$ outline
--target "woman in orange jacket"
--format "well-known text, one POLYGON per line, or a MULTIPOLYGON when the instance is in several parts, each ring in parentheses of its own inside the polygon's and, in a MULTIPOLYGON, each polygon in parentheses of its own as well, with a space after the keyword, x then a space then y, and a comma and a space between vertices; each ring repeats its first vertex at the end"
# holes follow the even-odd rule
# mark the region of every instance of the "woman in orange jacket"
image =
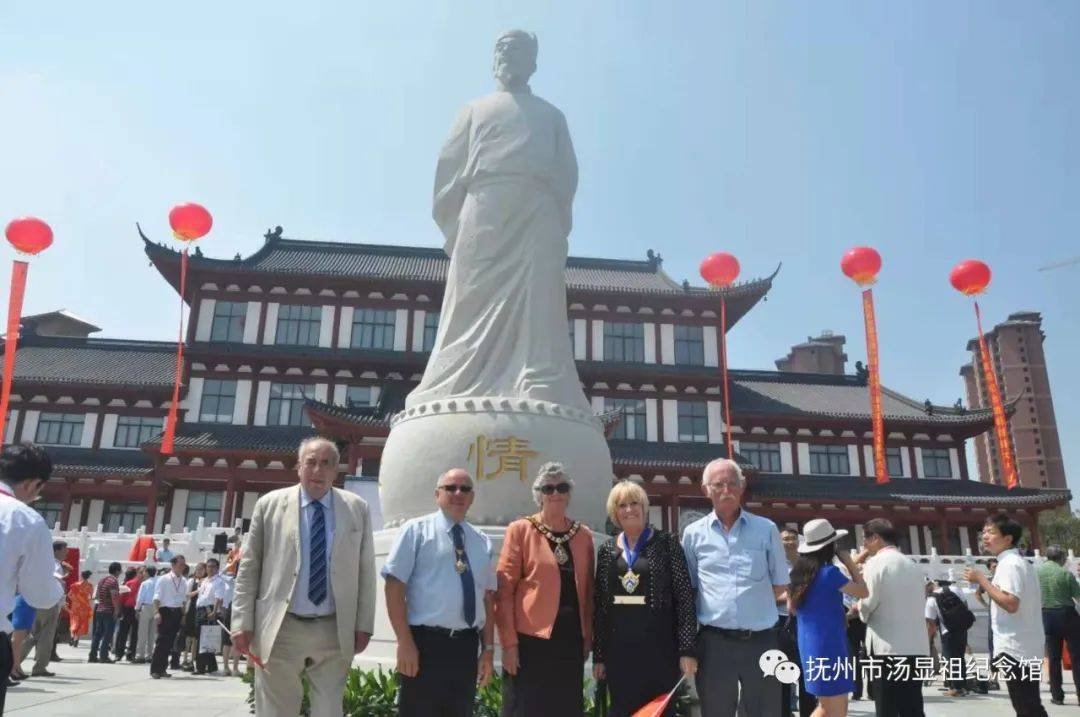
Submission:
POLYGON ((502 648, 504 677, 502 717, 582 717, 584 662, 592 643, 592 604, 595 555, 591 530, 566 516, 574 483, 560 463, 549 463, 542 466, 532 488, 540 512, 509 524, 506 532, 497 568, 498 588, 494 610, 502 648))

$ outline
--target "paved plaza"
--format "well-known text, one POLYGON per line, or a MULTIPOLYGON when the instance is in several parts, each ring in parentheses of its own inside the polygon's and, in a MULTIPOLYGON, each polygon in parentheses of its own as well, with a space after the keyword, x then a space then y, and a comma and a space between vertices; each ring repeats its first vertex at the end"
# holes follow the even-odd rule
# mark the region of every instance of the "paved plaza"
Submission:
MULTIPOLYGON (((76 649, 62 644, 58 652, 64 660, 49 667, 58 674, 56 678, 32 679, 9 691, 5 714, 23 717, 84 717, 88 715, 107 717, 143 717, 161 714, 197 714, 201 717, 242 717, 250 715, 245 700, 249 688, 240 679, 208 676, 196 677, 178 670, 170 680, 150 680, 147 665, 111 664, 87 664, 88 642, 76 649)), ((1003 690, 984 696, 976 695, 955 699, 942 696, 937 682, 924 688, 927 717, 969 717, 973 714, 1000 716, 1013 715, 1007 695, 1003 690)), ((1043 702, 1050 716, 1080 715, 1071 680, 1067 676, 1069 701, 1065 706, 1051 706, 1047 684, 1043 685, 1043 702)), ((873 715, 873 703, 867 700, 851 702, 850 715, 859 717, 873 715)))
MULTIPOLYGON (((249 709, 246 702, 249 687, 237 677, 194 676, 182 671, 173 671, 172 679, 154 680, 150 678, 148 665, 87 663, 89 640, 84 640, 79 648, 60 645, 57 650, 63 662, 50 664, 49 669, 57 674, 52 678, 32 678, 8 691, 5 715, 17 715, 21 717, 85 717, 92 714, 107 717, 143 717, 168 714, 174 715, 189 714, 205 717, 249 717, 249 709)), ((24 669, 30 670, 30 660, 24 662, 24 669)))

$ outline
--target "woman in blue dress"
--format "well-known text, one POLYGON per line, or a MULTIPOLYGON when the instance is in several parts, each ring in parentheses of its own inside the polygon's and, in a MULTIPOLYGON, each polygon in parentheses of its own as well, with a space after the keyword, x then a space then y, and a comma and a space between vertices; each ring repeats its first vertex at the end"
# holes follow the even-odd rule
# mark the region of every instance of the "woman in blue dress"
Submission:
POLYGON ((857 598, 866 598, 869 594, 858 569, 846 551, 836 552, 835 542, 847 534, 847 530, 835 530, 826 519, 813 519, 804 526, 798 559, 791 570, 788 601, 790 614, 797 615, 798 641, 802 672, 807 691, 818 697, 818 705, 811 717, 843 717, 847 715, 849 693, 853 691, 856 665, 849 657, 844 606, 842 592, 857 598), (832 563, 838 557, 851 578, 832 563))

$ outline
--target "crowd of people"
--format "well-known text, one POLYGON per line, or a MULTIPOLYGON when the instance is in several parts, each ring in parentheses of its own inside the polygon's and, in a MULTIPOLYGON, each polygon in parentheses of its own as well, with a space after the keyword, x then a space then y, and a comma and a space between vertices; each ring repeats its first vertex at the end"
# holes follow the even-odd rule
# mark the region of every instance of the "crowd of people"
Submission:
MULTIPOLYGON (((120 561, 109 564, 107 575, 92 585, 92 571, 84 570, 59 601, 51 607, 35 609, 17 592, 11 616, 13 663, 6 681, 9 688, 30 677, 55 677, 47 666, 62 659, 56 654, 56 644, 64 642, 76 648, 82 639, 90 636, 88 663, 151 663, 156 652, 173 669, 200 674, 218 674, 217 653, 224 658, 223 676, 239 675, 239 654, 232 654, 228 632, 210 647, 200 641, 221 631, 221 624, 228 628, 235 564, 230 575, 221 572, 217 557, 198 563, 192 571, 183 556, 172 554, 167 569, 148 564, 124 569, 120 561), (175 606, 179 611, 174 630, 169 622, 163 630, 157 629, 175 606), (20 665, 35 651, 32 672, 26 673, 20 665)), ((64 561, 67 545, 62 541, 53 542, 55 564, 59 566, 54 576, 63 591, 69 567, 64 561)), ((152 678, 170 677, 164 669, 152 670, 152 678)))
MULTIPOLYGON (((55 646, 64 643, 77 647, 82 639, 90 639, 88 662, 145 664, 154 660, 197 674, 218 674, 217 653, 224 657, 223 675, 240 675, 238 654, 231 650, 228 629, 233 583, 239 555, 238 536, 231 536, 227 574, 221 574, 216 557, 199 563, 192 572, 182 556, 171 552, 166 538, 155 560, 169 563, 169 570, 151 562, 125 570, 120 562, 111 563, 105 576, 93 584, 91 571, 84 570, 75 577, 66 541, 52 539, 47 527, 27 504, 33 502, 51 472, 52 463, 44 448, 30 444, 6 446, 0 454, 0 596, 0 715, 8 689, 28 679, 57 677, 50 665, 62 661, 55 646), (222 636, 212 649, 201 649, 200 636, 222 636), (175 630, 165 619, 174 604, 179 609, 175 630), (34 652, 29 672, 22 668, 34 652)), ((151 677, 168 677, 164 667, 151 671, 151 677)))
MULTIPOLYGON (((613 717, 626 716, 687 680, 694 680, 703 717, 741 714, 828 717, 847 714, 849 698, 869 693, 878 715, 923 715, 923 684, 943 671, 950 697, 1004 683, 1017 715, 1046 715, 1039 696, 1040 662, 1048 656, 1052 701, 1062 703, 1062 643, 1080 651, 1080 582, 1064 565, 1065 552, 1053 546, 1038 569, 1018 551, 1023 526, 1004 513, 987 519, 980 537, 993 569, 969 566, 962 578, 976 589, 968 592, 947 581, 928 583, 920 566, 900 551, 895 526, 877 517, 862 525, 862 544, 854 555, 837 546, 847 534, 824 519, 808 520, 800 533, 744 509, 745 479, 737 462, 717 458, 704 469, 701 486, 713 509, 677 536, 649 524, 649 498, 638 484, 621 480, 609 492, 606 511, 618 534, 602 542, 571 514, 574 480, 560 463, 543 464, 531 488, 538 511, 509 524, 497 556, 489 537, 466 520, 475 495, 472 477, 463 469, 449 470, 435 481, 433 512, 403 524, 382 568, 388 617, 397 638, 400 716, 471 715, 477 685, 488 682, 495 672, 495 635, 500 636, 504 716, 583 715, 584 668, 591 653, 594 677, 610 691, 613 717), (972 599, 990 607, 990 675, 968 675, 972 599), (936 668, 931 646, 937 637, 947 670, 936 668)), ((67 545, 52 542, 41 518, 27 507, 52 469, 46 452, 30 444, 4 447, 0 460, 0 674, 22 679, 21 661, 36 649, 30 677, 47 677, 61 608, 68 614, 66 639, 74 644, 91 634, 90 662, 149 662, 152 678, 168 678, 168 669, 217 674, 217 632, 226 675, 236 674, 241 654, 254 663, 256 714, 294 717, 300 710, 302 671, 310 686, 310 715, 339 715, 347 668, 372 638, 376 579, 371 522, 363 499, 333 486, 341 456, 332 442, 313 437, 298 449, 298 486, 273 491, 258 500, 243 550, 234 544, 225 572, 214 557, 191 568, 175 553, 159 575, 151 564, 126 571, 116 562, 95 586, 86 572, 65 592, 67 545)))

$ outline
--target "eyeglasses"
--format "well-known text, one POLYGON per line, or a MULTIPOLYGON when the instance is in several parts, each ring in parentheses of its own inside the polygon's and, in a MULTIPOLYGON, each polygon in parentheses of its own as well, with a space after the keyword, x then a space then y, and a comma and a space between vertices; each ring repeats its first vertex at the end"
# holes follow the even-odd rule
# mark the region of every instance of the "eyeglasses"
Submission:
POLYGON ((726 481, 719 481, 717 482, 706 484, 709 490, 718 492, 723 489, 734 491, 741 487, 741 483, 736 481, 732 482, 726 481))
POLYGON ((473 487, 469 485, 444 485, 442 486, 438 486, 439 489, 449 493, 459 493, 467 494, 473 492, 473 487))
POLYGON ((568 483, 561 483, 557 484, 546 484, 540 487, 539 491, 545 495, 551 495, 557 492, 560 494, 566 494, 570 492, 571 488, 568 483))

